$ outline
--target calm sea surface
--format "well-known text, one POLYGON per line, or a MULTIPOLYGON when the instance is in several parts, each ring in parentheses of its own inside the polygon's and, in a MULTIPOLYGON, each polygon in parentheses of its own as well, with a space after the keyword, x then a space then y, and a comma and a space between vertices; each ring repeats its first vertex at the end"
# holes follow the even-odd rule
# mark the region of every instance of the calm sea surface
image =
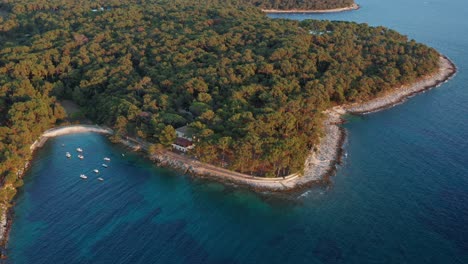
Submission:
POLYGON ((316 188, 288 197, 264 196, 212 182, 193 179, 168 170, 157 168, 147 161, 117 145, 112 145, 105 137, 95 134, 70 135, 52 139, 37 153, 16 201, 14 222, 9 245, 9 263, 292 263, 468 263, 468 72, 468 0, 362 0, 360 11, 322 15, 270 15, 276 17, 296 19, 312 18, 355 21, 387 26, 434 47, 452 59, 460 70, 455 78, 438 88, 417 96, 402 105, 379 113, 358 117, 351 116, 346 126, 348 137, 346 145, 347 157, 329 188, 316 188), (84 149, 85 160, 77 159, 74 149, 79 146, 84 149), (105 156, 110 157, 109 168, 100 167, 105 156), (75 154, 72 159, 65 159, 66 150, 75 154), (90 177, 85 181, 78 178, 82 172, 90 177), (98 176, 92 171, 95 167, 102 171, 98 176), (104 178, 103 183, 96 180, 99 176, 104 178))

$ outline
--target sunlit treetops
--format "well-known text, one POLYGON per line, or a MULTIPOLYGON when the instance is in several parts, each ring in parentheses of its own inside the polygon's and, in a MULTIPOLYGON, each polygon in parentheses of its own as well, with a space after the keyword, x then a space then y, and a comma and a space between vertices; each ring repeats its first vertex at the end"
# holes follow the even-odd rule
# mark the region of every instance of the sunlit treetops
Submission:
POLYGON ((130 134, 167 148, 175 139, 175 128, 188 125, 198 140, 191 154, 203 161, 245 173, 268 176, 279 176, 301 171, 308 151, 320 140, 323 110, 337 104, 367 100, 402 84, 411 82, 437 68, 438 52, 386 28, 353 23, 306 20, 302 22, 267 18, 257 7, 221 4, 212 1, 3 1, 0 8, 5 15, 0 25, 0 40, 3 44, 0 50, 0 133, 0 174, 4 177, 28 155, 28 147, 41 132, 63 117, 63 110, 56 102, 56 98, 73 100, 83 108, 87 116, 95 122, 111 126, 121 135, 130 134))

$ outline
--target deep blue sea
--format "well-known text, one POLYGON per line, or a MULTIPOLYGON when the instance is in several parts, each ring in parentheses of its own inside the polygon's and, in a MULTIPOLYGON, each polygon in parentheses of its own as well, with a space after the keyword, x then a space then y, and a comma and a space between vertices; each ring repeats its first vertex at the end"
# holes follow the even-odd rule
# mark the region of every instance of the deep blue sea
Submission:
POLYGON ((387 26, 435 48, 452 59, 460 70, 455 78, 438 88, 414 97, 404 104, 381 112, 363 116, 350 116, 346 128, 348 135, 346 146, 347 156, 329 187, 317 187, 286 197, 255 193, 214 182, 191 178, 166 169, 157 168, 143 158, 109 142, 105 137, 95 134, 69 135, 52 139, 38 152, 25 178, 25 184, 16 199, 15 214, 9 245, 9 262, 16 263, 225 263, 468 263, 468 0, 358 0, 362 7, 357 11, 335 14, 301 15, 270 15, 276 17, 296 19, 312 18, 355 21, 387 26), (78 160, 74 149, 79 146, 84 149, 85 160, 78 160), (112 158, 107 169, 100 167, 104 156, 112 158), (73 152, 72 160, 65 157, 65 151, 73 152), (79 179, 81 172, 90 176, 87 180, 79 179), (91 172, 95 167, 101 171, 99 176, 91 172), (106 179, 99 183, 97 176, 106 179))

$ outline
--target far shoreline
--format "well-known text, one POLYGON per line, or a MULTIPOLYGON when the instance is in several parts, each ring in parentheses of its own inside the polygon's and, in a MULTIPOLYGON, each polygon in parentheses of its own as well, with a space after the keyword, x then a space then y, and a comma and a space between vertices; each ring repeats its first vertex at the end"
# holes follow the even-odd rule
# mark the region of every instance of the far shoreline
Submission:
POLYGON ((304 9, 306 10, 296 9, 283 10, 277 9, 262 9, 261 11, 268 14, 293 14, 298 13, 298 14, 302 13, 309 14, 332 13, 336 13, 349 11, 356 10, 360 9, 360 5, 359 5, 355 3, 353 5, 346 7, 330 9, 304 9))

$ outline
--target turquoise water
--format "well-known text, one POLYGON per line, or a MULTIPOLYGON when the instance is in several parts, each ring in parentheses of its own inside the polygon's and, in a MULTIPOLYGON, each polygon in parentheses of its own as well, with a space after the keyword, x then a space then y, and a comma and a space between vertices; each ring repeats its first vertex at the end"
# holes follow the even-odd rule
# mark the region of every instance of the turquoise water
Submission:
POLYGON ((350 117, 346 127, 348 134, 346 145, 347 156, 330 186, 311 190, 285 197, 258 194, 209 181, 194 179, 172 171, 158 168, 140 157, 96 134, 70 135, 52 139, 38 152, 25 178, 25 184, 17 198, 9 248, 9 262, 14 263, 468 263, 468 75, 466 71, 468 64, 468 22, 465 18, 468 2, 460 0, 404 0, 384 1, 359 1, 363 8, 355 12, 321 15, 286 15, 294 19, 314 18, 358 21, 391 27, 419 41, 429 44, 451 58, 459 68, 458 76, 439 88, 414 97, 403 105, 371 115, 350 117), (85 150, 83 162, 75 157, 69 160, 64 157, 66 150, 76 154, 74 150, 79 145, 85 150), (100 167, 104 155, 112 158, 108 170, 100 167), (93 168, 98 168, 105 182, 97 181, 93 168), (87 173, 88 180, 79 179, 80 173, 87 173))

